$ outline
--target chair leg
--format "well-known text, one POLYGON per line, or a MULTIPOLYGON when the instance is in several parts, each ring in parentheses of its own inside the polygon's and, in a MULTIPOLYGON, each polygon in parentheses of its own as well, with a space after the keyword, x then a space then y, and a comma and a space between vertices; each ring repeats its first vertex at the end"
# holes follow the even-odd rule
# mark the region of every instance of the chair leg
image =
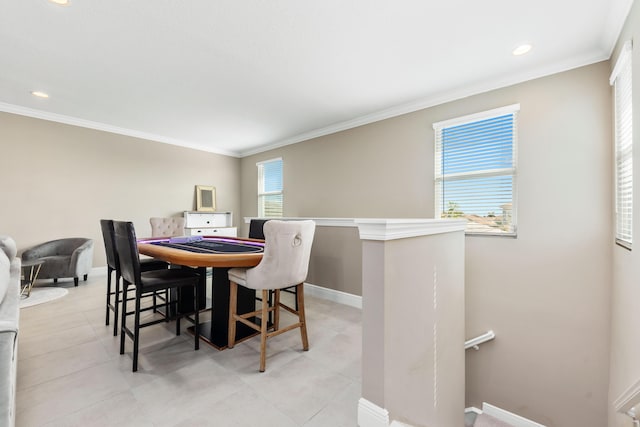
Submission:
POLYGON ((260 359, 260 372, 264 372, 266 368, 266 350, 268 315, 269 309, 268 294, 268 290, 262 290, 262 303, 261 324, 261 328, 260 335, 261 339, 260 352, 261 350, 260 359))
POLYGON ((121 328, 120 347, 120 355, 124 354, 126 327, 127 302, 128 282, 123 279, 123 287, 122 296, 123 294, 122 303, 121 328))
POLYGON ((170 309, 169 306, 170 290, 168 289, 164 291, 165 307, 165 312, 164 314, 166 318, 169 318, 170 309))
POLYGON ((301 333, 301 337, 304 351, 308 351, 309 347, 307 331, 306 324, 305 309, 304 302, 304 297, 303 284, 296 285, 296 302, 298 307, 298 311, 299 321, 301 324, 300 329, 301 333))
POLYGON ((78 277, 74 277, 74 286, 76 286, 77 287, 79 283, 79 279, 78 277))
MULTIPOLYGON (((140 295, 138 295, 138 289, 136 289, 136 294, 134 322, 133 351, 133 366, 132 371, 135 372, 137 371, 138 359, 139 339, 140 331, 140 295)), ((123 295, 123 301, 126 300, 126 296, 123 295)))
POLYGON ((83 277, 83 281, 87 281, 88 279, 88 274, 85 274, 83 277))
MULTIPOLYGON (((121 291, 120 290, 120 280, 121 278, 119 270, 116 270, 115 283, 115 292, 114 315, 114 325, 113 336, 117 336, 118 324, 118 319, 120 300, 121 291)), ((126 298, 126 293, 125 296, 126 298)))
POLYGON ((230 292, 229 311, 228 334, 228 348, 233 348, 235 344, 236 328, 236 322, 235 317, 237 309, 237 296, 238 284, 230 280, 230 292))
MULTIPOLYGON (((268 293, 269 297, 268 298, 269 306, 273 307, 274 290, 269 290, 268 293)), ((271 310, 269 313, 268 321, 273 324, 273 316, 271 310)))
POLYGON ((198 305, 199 297, 199 288, 198 283, 194 287, 194 323, 195 321, 194 328, 194 335, 195 341, 194 346, 195 350, 199 350, 199 309, 198 305))
POLYGON ((276 289, 278 290, 275 290, 275 299, 273 307, 275 307, 273 319, 273 329, 278 331, 279 327, 279 321, 280 315, 279 317, 280 299, 280 289, 276 289))
POLYGON ((106 302, 106 318, 105 325, 109 326, 110 322, 110 315, 111 293, 111 283, 112 271, 111 267, 108 267, 107 285, 106 302))

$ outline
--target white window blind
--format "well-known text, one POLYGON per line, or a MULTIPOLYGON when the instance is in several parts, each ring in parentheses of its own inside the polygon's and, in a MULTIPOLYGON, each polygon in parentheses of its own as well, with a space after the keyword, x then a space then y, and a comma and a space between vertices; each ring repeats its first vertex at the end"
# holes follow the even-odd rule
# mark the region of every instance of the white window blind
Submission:
POLYGON ((283 217, 283 162, 281 158, 271 160, 257 163, 258 171, 258 215, 261 217, 283 217))
POLYGON ((516 137, 518 104, 434 124, 435 136, 435 192, 436 218, 467 218, 466 233, 471 234, 482 234, 516 236, 516 212, 514 199, 516 183, 516 137))
POLYGON ((617 243, 631 250, 633 229, 632 223, 633 215, 633 172, 632 149, 633 145, 632 124, 632 62, 631 57, 632 45, 630 41, 623 46, 609 82, 614 86, 615 130, 615 197, 616 227, 615 238, 617 243))

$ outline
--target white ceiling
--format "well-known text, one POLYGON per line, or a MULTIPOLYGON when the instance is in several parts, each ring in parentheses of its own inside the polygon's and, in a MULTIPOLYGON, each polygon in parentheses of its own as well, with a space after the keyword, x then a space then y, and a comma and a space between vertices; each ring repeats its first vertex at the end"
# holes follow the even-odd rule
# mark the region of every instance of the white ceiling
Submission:
POLYGON ((45 0, 0 0, 0 110, 110 131, 235 156, 242 156, 465 96, 603 60, 608 59, 633 0, 305 0, 72 0, 69 6, 57 6, 45 0), (532 52, 518 58, 510 52, 524 41, 534 45, 532 52), (50 99, 38 99, 29 94, 33 89, 49 93, 50 99))

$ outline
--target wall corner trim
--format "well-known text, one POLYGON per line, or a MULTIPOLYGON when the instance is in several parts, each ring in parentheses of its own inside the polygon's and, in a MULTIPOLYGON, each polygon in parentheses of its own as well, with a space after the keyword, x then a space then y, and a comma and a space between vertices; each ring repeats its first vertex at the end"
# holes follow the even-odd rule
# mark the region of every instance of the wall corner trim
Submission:
POLYGON ((466 225, 466 220, 452 219, 374 219, 368 218, 364 219, 360 218, 354 220, 359 229, 360 237, 361 240, 376 240, 383 241, 414 237, 454 232, 464 232, 466 225))
POLYGON ((364 398, 360 397, 358 404, 358 414, 357 419, 359 427, 389 427, 389 412, 385 409, 380 407, 364 398))
POLYGON ((614 407, 617 412, 625 414, 629 411, 636 406, 640 404, 640 379, 638 379, 613 402, 614 407))

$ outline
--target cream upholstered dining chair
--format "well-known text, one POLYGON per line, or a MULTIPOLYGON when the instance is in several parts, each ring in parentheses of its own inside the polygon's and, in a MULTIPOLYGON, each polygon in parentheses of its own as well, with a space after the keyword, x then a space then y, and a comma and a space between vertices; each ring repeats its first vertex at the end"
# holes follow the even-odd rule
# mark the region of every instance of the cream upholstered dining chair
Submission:
POLYGON ((184 217, 151 217, 150 222, 152 233, 152 237, 166 237, 183 236, 184 234, 185 221, 184 217))
MULTIPOLYGON (((248 236, 250 238, 252 238, 264 240, 264 230, 263 232, 264 224, 270 219, 250 219, 250 226, 248 236)), ((296 291, 296 287, 294 286, 290 288, 285 288, 281 290, 290 293, 294 295, 294 299, 295 309, 298 310, 296 291)), ((272 298, 272 291, 270 290, 269 295, 270 303, 272 298)), ((256 300, 261 301, 261 297, 257 295, 256 300)), ((271 314, 268 319, 271 321, 271 314)))
POLYGON ((311 220, 299 221, 287 221, 271 220, 264 224, 265 250, 261 262, 254 268, 233 268, 229 270, 230 292, 228 347, 233 348, 235 344, 236 322, 240 322, 260 332, 261 341, 260 372, 264 372, 266 365, 266 342, 269 338, 300 327, 302 343, 305 352, 309 348, 305 316, 303 283, 307 276, 311 249, 315 230, 315 222, 311 220), (246 314, 237 314, 237 295, 238 285, 262 292, 261 309, 246 314), (296 286, 297 311, 280 302, 280 289, 296 286), (279 329, 279 308, 283 308, 299 317, 297 322, 279 329), (269 290, 274 290, 275 297, 271 306, 268 296, 269 290), (273 312, 273 328, 268 328, 268 315, 273 312), (259 324, 248 320, 259 315, 262 320, 259 324))
MULTIPOLYGON (((151 217, 150 222, 152 233, 151 237, 169 237, 184 236, 185 218, 183 217, 151 217)), ((154 307, 157 306, 157 300, 158 298, 167 302, 169 298, 169 294, 170 290, 166 290, 153 293, 153 303, 154 307)), ((142 261, 144 261, 143 257, 142 261)))

